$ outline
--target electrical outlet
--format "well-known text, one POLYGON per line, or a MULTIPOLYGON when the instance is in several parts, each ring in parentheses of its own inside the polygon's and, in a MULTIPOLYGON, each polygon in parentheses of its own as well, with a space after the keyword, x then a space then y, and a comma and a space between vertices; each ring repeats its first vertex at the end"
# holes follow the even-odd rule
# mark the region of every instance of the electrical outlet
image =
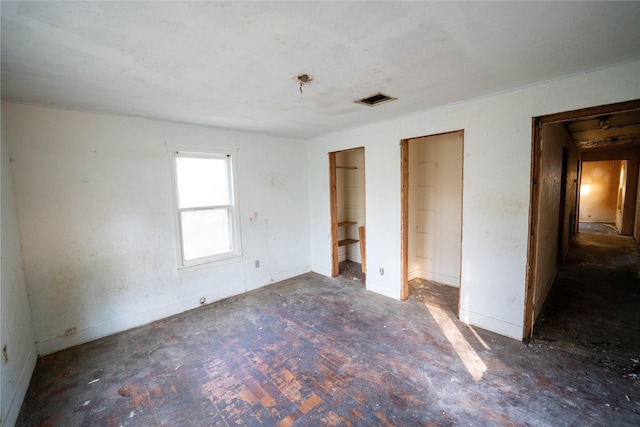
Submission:
POLYGON ((260 262, 259 260, 255 260, 255 268, 260 268, 260 262))
POLYGON ((384 268, 380 267, 382 268, 379 268, 379 273, 380 275, 384 275, 384 268))
POLYGON ((205 297, 201 297, 199 301, 200 301, 200 305, 202 306, 205 305, 206 301, 206 298, 205 297))

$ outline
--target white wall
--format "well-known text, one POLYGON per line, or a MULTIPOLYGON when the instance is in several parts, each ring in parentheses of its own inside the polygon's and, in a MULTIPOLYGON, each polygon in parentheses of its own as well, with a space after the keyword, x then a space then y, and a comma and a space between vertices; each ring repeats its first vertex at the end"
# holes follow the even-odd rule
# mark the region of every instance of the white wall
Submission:
POLYGON ((327 152, 364 146, 367 166, 366 183, 367 241, 367 289, 398 299, 401 291, 400 223, 400 140, 464 129, 464 171, 462 266, 460 316, 463 321, 518 339, 523 337, 524 302, 529 228, 530 177, 532 117, 640 98, 640 61, 593 72, 586 73, 509 92, 427 111, 407 117, 318 137, 308 141, 311 213, 311 254, 312 270, 330 276, 331 254, 327 152), (384 275, 377 273, 382 266, 384 275))
POLYGON ((28 286, 31 301, 38 352, 44 354, 120 331, 199 306, 200 296, 211 302, 306 272, 309 268, 308 209, 305 146, 301 141, 163 122, 4 103, 6 134, 14 161, 12 165, 28 286), (243 258, 178 270, 176 227, 171 149, 167 147, 236 150, 243 258), (260 260, 260 268, 254 268, 254 260, 260 260))
POLYGON ((0 181, 1 191, 0 212, 1 226, 0 233, 1 237, 0 296, 0 382, 1 386, 0 407, 0 425, 11 426, 15 423, 35 365, 37 357, 34 332, 31 317, 31 312, 27 290, 23 260, 18 228, 18 224, 12 177, 10 171, 10 155, 5 134, 5 117, 3 114, 2 123, 0 181))
POLYGON ((460 286, 460 265, 462 220, 463 132, 456 132, 409 140, 409 211, 408 277, 410 281, 417 277, 456 287, 460 286))

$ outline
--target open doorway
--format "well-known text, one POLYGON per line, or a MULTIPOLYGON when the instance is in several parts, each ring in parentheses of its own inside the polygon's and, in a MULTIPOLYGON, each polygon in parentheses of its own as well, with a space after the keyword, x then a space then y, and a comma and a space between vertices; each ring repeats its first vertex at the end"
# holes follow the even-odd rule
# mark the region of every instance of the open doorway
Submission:
POLYGON ((543 116, 533 119, 530 230, 523 338, 532 337, 535 322, 552 287, 558 278, 558 271, 570 250, 589 224, 606 224, 615 230, 617 236, 633 236, 636 246, 640 235, 640 224, 637 205, 640 201, 638 181, 640 166, 640 100, 626 102, 543 116))
POLYGON ((364 147, 329 153, 330 175, 330 189, 332 252, 332 277, 340 276, 364 283, 366 270, 365 209, 365 162, 364 147))
POLYGON ((463 130, 448 133, 405 140, 401 142, 402 159, 402 253, 403 281, 402 300, 412 295, 426 303, 434 303, 442 306, 457 315, 459 311, 459 293, 461 280, 462 202, 463 180, 463 130))
POLYGON ((602 160, 582 162, 582 170, 579 206, 580 204, 579 232, 599 234, 619 234, 623 227, 624 209, 626 203, 627 160, 602 160))

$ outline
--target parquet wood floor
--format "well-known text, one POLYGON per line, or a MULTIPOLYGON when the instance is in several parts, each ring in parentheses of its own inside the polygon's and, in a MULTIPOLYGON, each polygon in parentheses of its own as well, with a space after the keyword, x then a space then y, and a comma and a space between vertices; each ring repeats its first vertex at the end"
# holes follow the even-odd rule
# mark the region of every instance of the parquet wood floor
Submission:
MULTIPOLYGON (((556 335, 524 343, 464 325, 444 305, 429 305, 414 298, 402 303, 364 290, 362 283, 340 279, 331 279, 311 273, 141 327, 40 358, 18 421, 18 426, 382 426, 525 425, 636 425, 640 417, 640 383, 600 362, 602 348, 581 347, 556 335)), ((631 359, 638 345, 623 355, 631 359)))

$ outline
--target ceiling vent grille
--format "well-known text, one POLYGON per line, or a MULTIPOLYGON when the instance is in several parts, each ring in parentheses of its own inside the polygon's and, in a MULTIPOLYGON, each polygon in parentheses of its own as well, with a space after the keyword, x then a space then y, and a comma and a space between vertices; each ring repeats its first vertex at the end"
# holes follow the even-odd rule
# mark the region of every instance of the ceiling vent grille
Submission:
POLYGON ((354 102, 370 106, 375 106, 391 101, 398 99, 393 97, 392 97, 379 92, 375 94, 368 97, 357 100, 354 102))

